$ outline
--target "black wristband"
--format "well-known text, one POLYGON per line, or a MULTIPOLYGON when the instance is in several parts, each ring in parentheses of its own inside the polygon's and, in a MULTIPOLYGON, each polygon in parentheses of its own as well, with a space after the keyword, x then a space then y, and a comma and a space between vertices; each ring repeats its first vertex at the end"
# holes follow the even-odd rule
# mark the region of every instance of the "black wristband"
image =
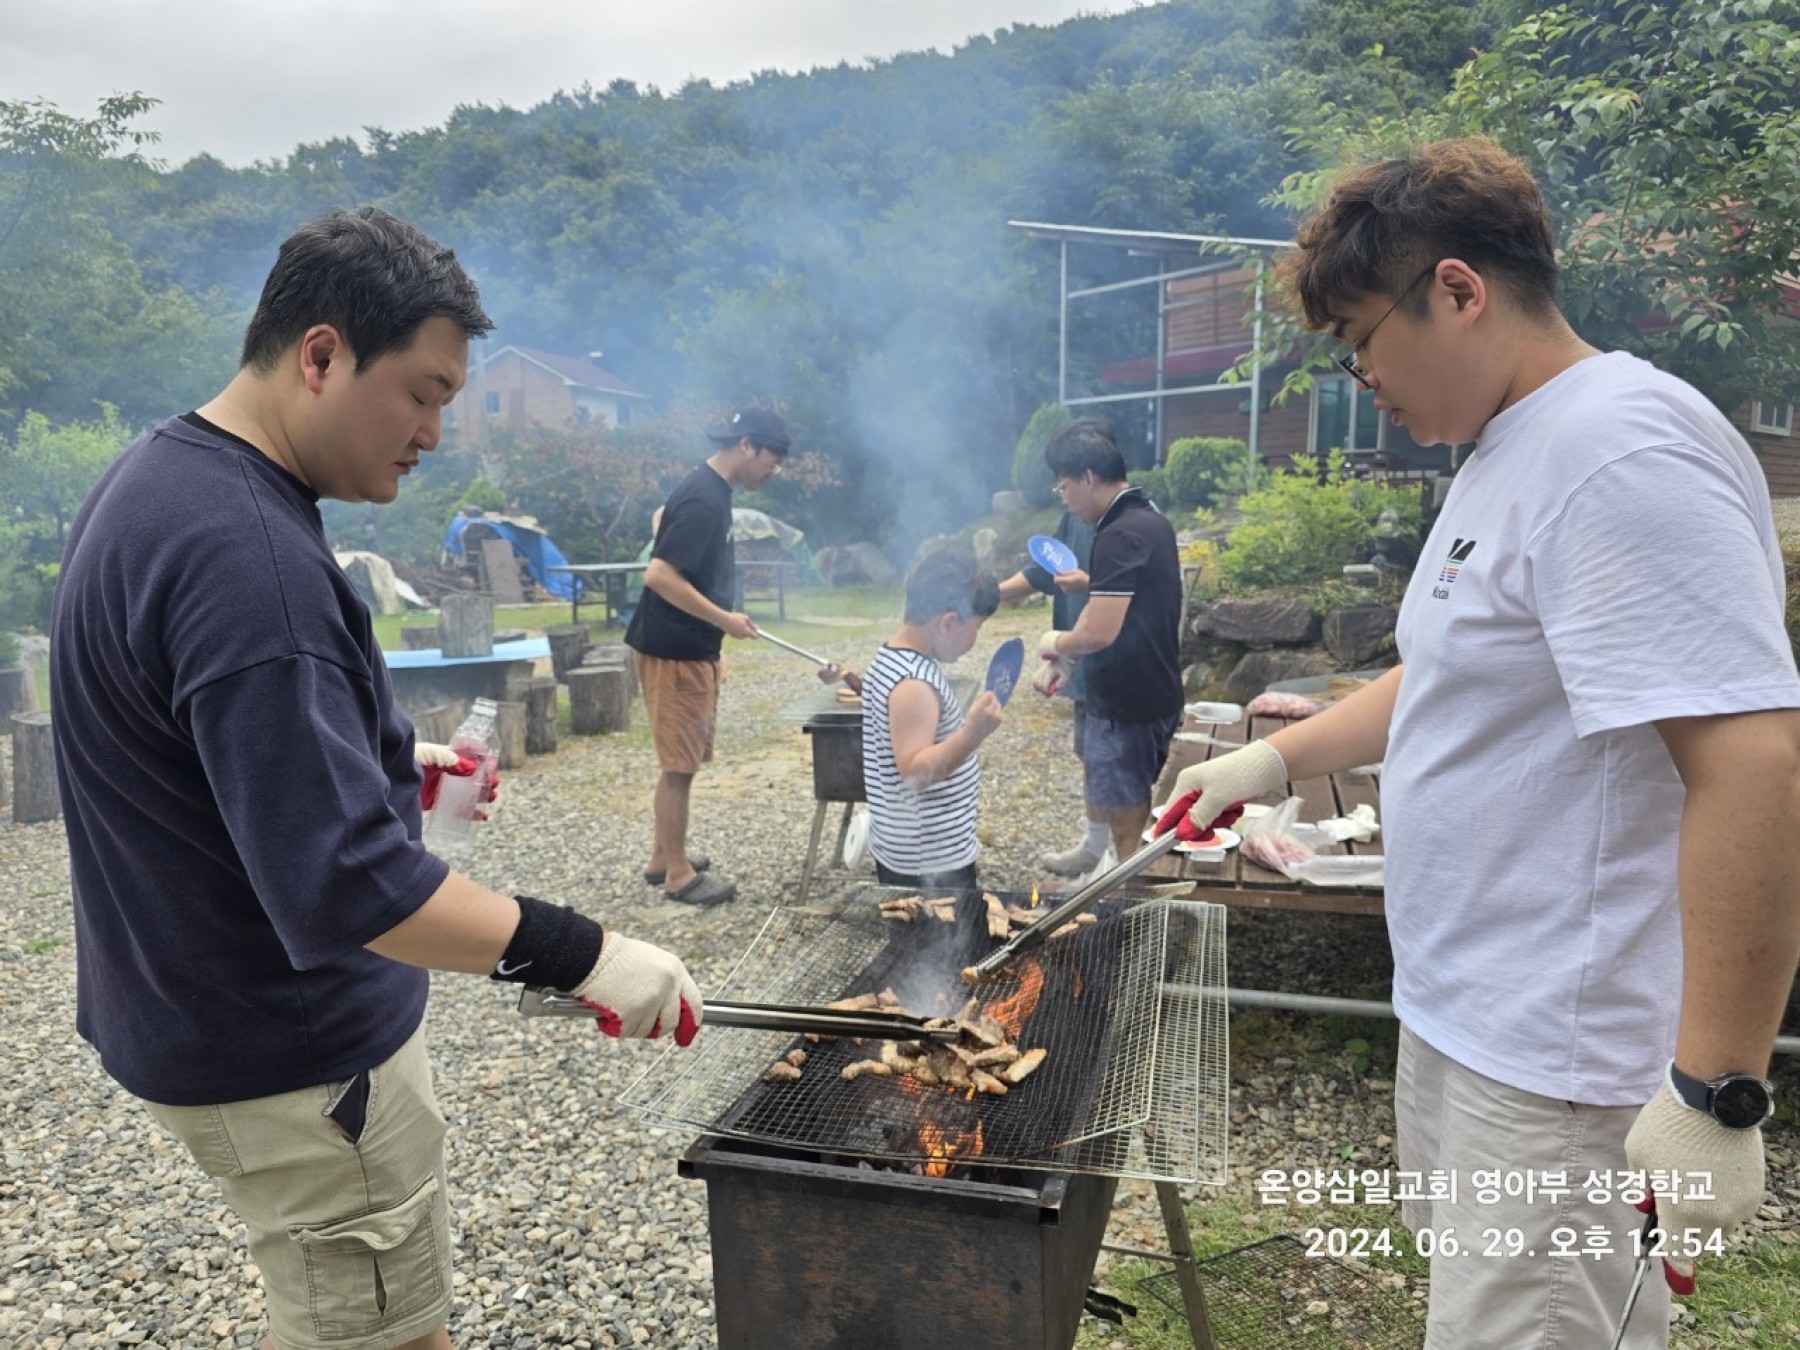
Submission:
POLYGON ((602 925, 566 906, 559 906, 520 894, 514 897, 520 907, 520 922, 490 978, 498 981, 522 983, 566 992, 579 985, 592 970, 600 956, 604 935, 602 925))

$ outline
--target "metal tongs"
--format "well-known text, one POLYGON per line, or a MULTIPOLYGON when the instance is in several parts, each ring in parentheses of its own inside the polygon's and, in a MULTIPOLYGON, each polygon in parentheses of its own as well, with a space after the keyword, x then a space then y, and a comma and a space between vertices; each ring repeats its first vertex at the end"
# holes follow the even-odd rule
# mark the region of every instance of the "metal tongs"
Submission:
POLYGON ((1028 928, 1024 929, 974 964, 963 969, 961 975, 966 984, 977 985, 989 981, 1016 958, 1048 941, 1054 933, 1105 896, 1171 851, 1179 841, 1177 832, 1171 829, 1091 881, 1028 928))
POLYGON ((758 629, 757 635, 792 653, 812 662, 820 667, 820 678, 829 682, 837 679, 842 674, 842 667, 838 664, 774 635, 766 630, 758 629))
MULTIPOLYGON (((801 1034, 892 1040, 926 1040, 950 1044, 959 1040, 957 1027, 927 1028, 924 1019, 909 1014, 868 1011, 853 1012, 817 1006, 752 1003, 723 1000, 707 1000, 703 1002, 704 1025, 745 1028, 801 1034)), ((517 1011, 527 1017, 595 1017, 595 1009, 575 997, 542 987, 528 986, 521 993, 517 1011)))

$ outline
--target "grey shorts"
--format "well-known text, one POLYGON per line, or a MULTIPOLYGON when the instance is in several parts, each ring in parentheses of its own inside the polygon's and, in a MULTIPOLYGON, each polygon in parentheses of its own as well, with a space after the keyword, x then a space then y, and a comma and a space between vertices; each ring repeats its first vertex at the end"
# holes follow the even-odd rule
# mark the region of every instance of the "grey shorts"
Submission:
POLYGON ((1084 768, 1086 803, 1098 807, 1117 808, 1149 805, 1157 778, 1161 773, 1172 738, 1180 723, 1182 714, 1147 722, 1116 722, 1087 713, 1080 721, 1080 754, 1084 768))
POLYGON ((323 1113, 341 1082, 217 1106, 179 1107, 145 1103, 151 1114, 184 1144, 205 1172, 218 1180, 226 1201, 248 1228, 250 1252, 263 1277, 271 1331, 283 1350, 377 1350, 426 1334, 447 1323, 451 1297, 451 1247, 444 1168, 444 1122, 433 1095, 429 1060, 420 1030, 387 1061, 369 1071, 366 1116, 357 1143, 323 1113))

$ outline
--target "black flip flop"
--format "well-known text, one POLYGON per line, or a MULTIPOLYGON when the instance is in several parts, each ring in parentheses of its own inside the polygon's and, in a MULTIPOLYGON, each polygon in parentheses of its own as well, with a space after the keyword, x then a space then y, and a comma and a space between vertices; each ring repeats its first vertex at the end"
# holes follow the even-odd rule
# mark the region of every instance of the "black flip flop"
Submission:
MULTIPOLYGON (((689 856, 689 862, 697 873, 703 873, 711 867, 711 859, 704 854, 694 853, 689 856)), ((645 871, 642 876, 646 884, 653 886, 663 886, 667 878, 666 869, 656 871, 645 871)))
POLYGON ((691 881, 677 891, 664 893, 664 898, 668 901, 704 907, 712 907, 735 899, 737 888, 736 883, 725 878, 698 873, 691 881))

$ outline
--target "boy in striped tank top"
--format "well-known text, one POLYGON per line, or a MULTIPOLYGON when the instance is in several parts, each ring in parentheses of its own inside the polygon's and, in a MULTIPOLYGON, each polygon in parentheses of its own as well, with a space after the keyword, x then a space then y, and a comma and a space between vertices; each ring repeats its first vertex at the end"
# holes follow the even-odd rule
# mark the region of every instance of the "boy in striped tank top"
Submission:
POLYGON ((975 824, 980 778, 976 749, 1002 722, 1002 707, 993 692, 984 690, 964 713, 940 666, 959 659, 972 648, 982 624, 999 607, 998 583, 966 549, 936 552, 919 561, 907 580, 904 620, 863 674, 863 763, 870 819, 869 845, 881 884, 937 891, 975 887, 978 846, 975 824))

